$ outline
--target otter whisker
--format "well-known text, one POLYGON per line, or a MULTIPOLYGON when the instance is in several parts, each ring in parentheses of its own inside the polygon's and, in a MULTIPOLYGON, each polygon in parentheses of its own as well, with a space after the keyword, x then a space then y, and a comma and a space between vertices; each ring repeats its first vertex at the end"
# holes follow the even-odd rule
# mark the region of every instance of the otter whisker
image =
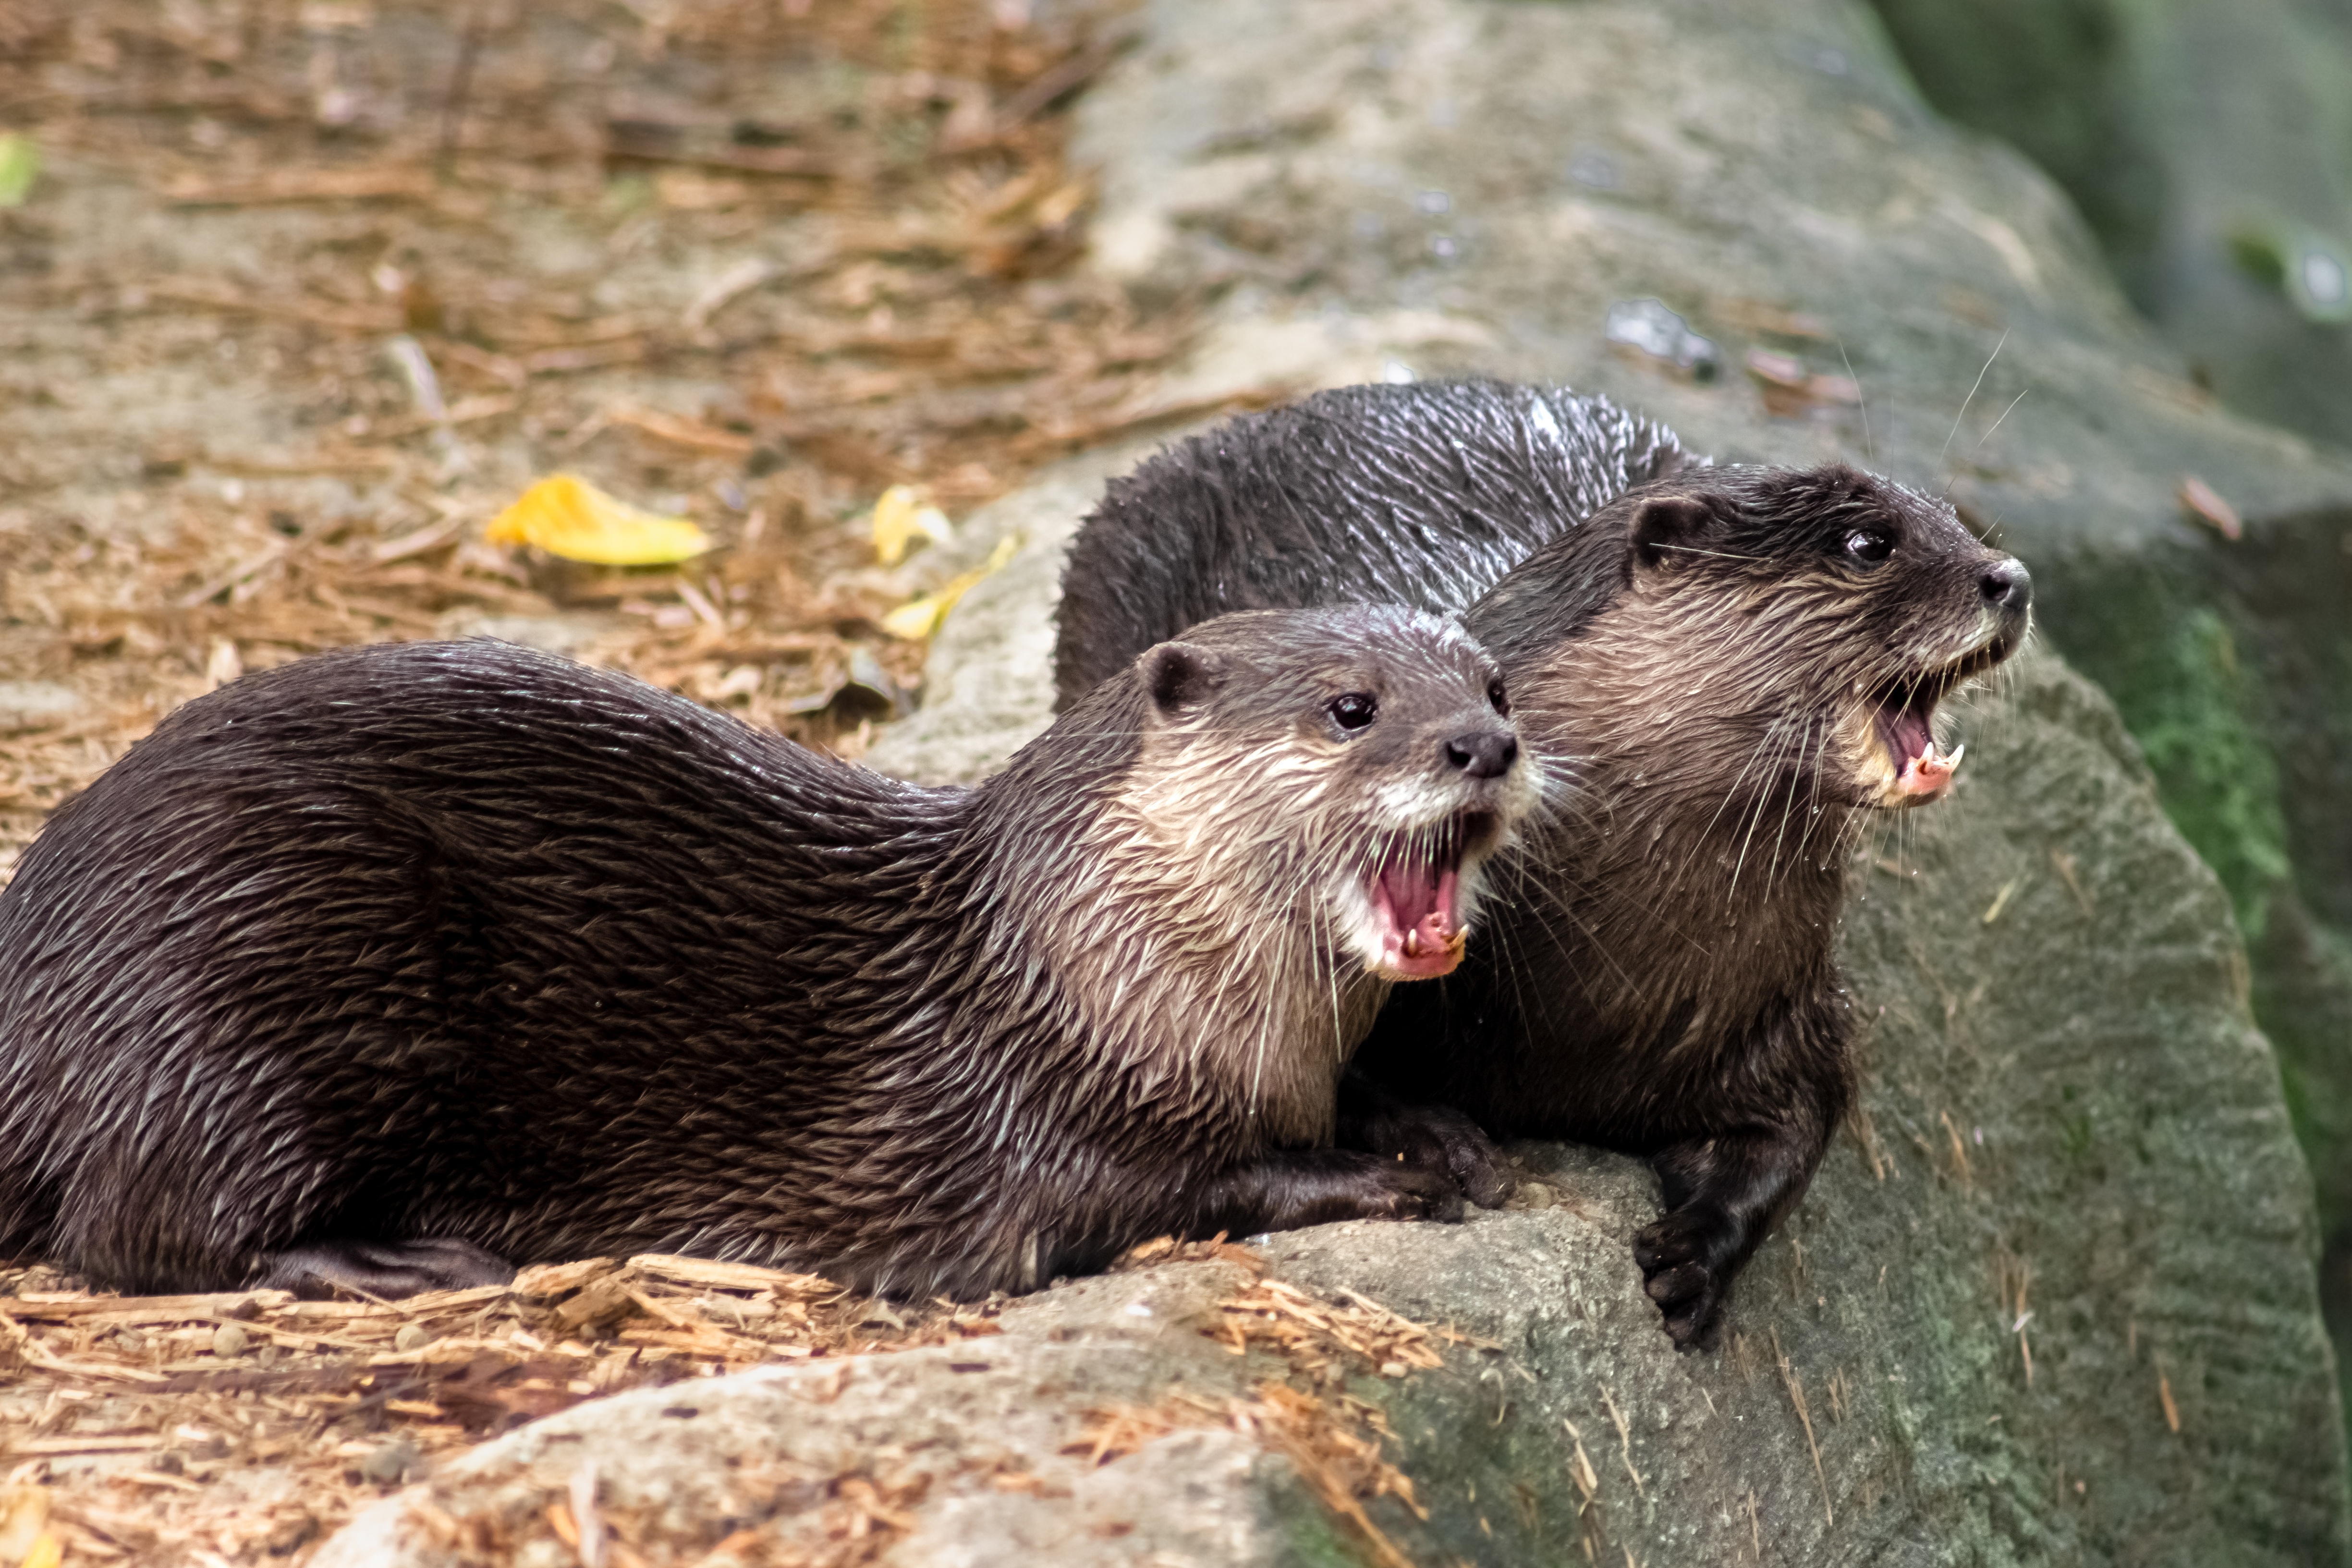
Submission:
POLYGON ((1874 466, 1875 461, 1866 400, 1860 380, 1853 368, 1841 334, 1837 340, 1842 360, 1856 388, 1858 402, 1864 425, 1866 461, 1874 466))
POLYGON ((2028 387, 2021 391, 1992 424, 1971 450, 1971 456, 1985 444, 2032 388, 2028 387))
MULTIPOLYGON (((1954 423, 1937 459, 1937 468, 1942 469, 1948 457, 1950 445, 1966 413, 1991 365, 2005 344, 2009 332, 2005 329, 1977 377, 1955 418, 1954 423)), ((1948 495, 1951 480, 1948 476, 1944 489, 1938 496, 1948 495)))

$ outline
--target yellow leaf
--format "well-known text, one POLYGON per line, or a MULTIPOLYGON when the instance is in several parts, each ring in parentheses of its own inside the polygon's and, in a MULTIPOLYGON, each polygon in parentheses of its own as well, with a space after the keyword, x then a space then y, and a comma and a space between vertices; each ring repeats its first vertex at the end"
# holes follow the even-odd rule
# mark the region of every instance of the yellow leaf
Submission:
POLYGON ((935 634, 946 617, 967 591, 1007 563, 1023 543, 1023 537, 1016 532, 1002 538, 982 566, 957 576, 934 592, 911 601, 883 616, 880 625, 892 636, 909 641, 925 640, 935 634))
POLYGON ((15 1565, 18 1568, 55 1568, 60 1554, 56 1539, 47 1528, 51 1501, 45 1487, 22 1485, 0 1488, 0 1565, 15 1565))
POLYGON ((954 537, 951 524, 939 508, 929 503, 926 492, 916 486, 892 486, 882 494, 873 511, 871 522, 872 538, 879 563, 885 567, 896 565, 904 556, 916 537, 944 544, 954 537))
POLYGON ((0 208, 22 205, 28 198, 40 172, 42 161, 38 147, 30 137, 17 132, 0 133, 0 208))
POLYGON ((711 548, 709 538, 690 520, 649 513, 607 495, 576 476, 560 473, 540 480, 488 525, 485 538, 493 544, 530 544, 568 559, 613 566, 660 565, 687 559, 711 548))

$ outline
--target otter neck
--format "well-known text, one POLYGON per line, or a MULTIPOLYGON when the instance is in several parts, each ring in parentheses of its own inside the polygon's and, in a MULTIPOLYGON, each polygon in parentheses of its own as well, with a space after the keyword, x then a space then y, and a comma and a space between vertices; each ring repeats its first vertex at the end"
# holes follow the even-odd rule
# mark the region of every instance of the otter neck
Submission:
POLYGON ((1764 706, 1748 680, 1709 681, 1667 664, 1674 649, 1648 631, 1655 617, 1602 615, 1591 636, 1554 648, 1512 682, 1528 742, 1556 763, 1548 790, 1546 840, 1529 862, 1553 868, 1554 894, 1540 904, 1582 993, 1584 1029, 1673 1048, 1678 1040, 1715 1040, 1819 974, 1831 956, 1853 811, 1826 795, 1814 770, 1790 766, 1822 755, 1828 737, 1788 745, 1748 715, 1764 706))
POLYGON ((1328 1143, 1338 1077, 1369 1030, 1390 987, 1334 948, 1330 920, 1316 907, 1324 891, 1305 867, 1297 874, 1298 899, 1286 907, 1253 899, 1246 856, 1221 852, 1150 802, 1129 797, 1109 801, 1089 837, 1083 859, 1104 869, 1096 888, 1071 891, 1053 928, 1061 983, 1087 1015, 1089 1028, 1159 1073, 1185 1083, 1205 1110, 1213 1104, 1258 1148, 1328 1143))

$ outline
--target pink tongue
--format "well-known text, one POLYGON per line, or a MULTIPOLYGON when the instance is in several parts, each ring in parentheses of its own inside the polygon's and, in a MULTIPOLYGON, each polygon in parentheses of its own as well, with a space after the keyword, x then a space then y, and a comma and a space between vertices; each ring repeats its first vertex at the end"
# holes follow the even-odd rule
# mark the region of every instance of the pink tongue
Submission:
POLYGON ((1900 766, 1895 789, 1899 794, 1932 800, 1948 789, 1962 750, 1942 753, 1925 717, 1906 709, 1885 716, 1883 733, 1900 766))
POLYGON ((1448 973, 1459 963, 1463 949, 1462 934, 1456 916, 1458 873, 1451 867, 1441 872, 1426 862, 1418 863, 1392 862, 1383 867, 1378 880, 1379 894, 1393 925, 1384 956, 1390 967, 1407 977, 1432 977, 1448 973))
POLYGON ((1890 722, 1888 727, 1897 757, 1906 762, 1920 756, 1932 739, 1932 734, 1926 720, 1914 713, 1904 711, 1896 714, 1890 722))

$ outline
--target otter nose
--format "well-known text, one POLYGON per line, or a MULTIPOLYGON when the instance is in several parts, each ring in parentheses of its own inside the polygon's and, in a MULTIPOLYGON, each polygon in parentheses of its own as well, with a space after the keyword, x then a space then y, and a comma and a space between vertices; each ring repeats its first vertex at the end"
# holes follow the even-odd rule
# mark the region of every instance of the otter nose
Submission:
POLYGON ((2029 607, 2032 595, 2031 577, 2023 564, 2013 558, 2007 558, 1985 569, 1979 579, 1979 589, 1984 601, 1990 605, 2014 612, 2021 612, 2029 607))
POLYGON ((1445 762, 1473 778, 1495 778, 1507 771, 1517 758, 1517 743, 1515 734, 1503 730, 1482 730, 1457 736, 1444 744, 1445 762))

